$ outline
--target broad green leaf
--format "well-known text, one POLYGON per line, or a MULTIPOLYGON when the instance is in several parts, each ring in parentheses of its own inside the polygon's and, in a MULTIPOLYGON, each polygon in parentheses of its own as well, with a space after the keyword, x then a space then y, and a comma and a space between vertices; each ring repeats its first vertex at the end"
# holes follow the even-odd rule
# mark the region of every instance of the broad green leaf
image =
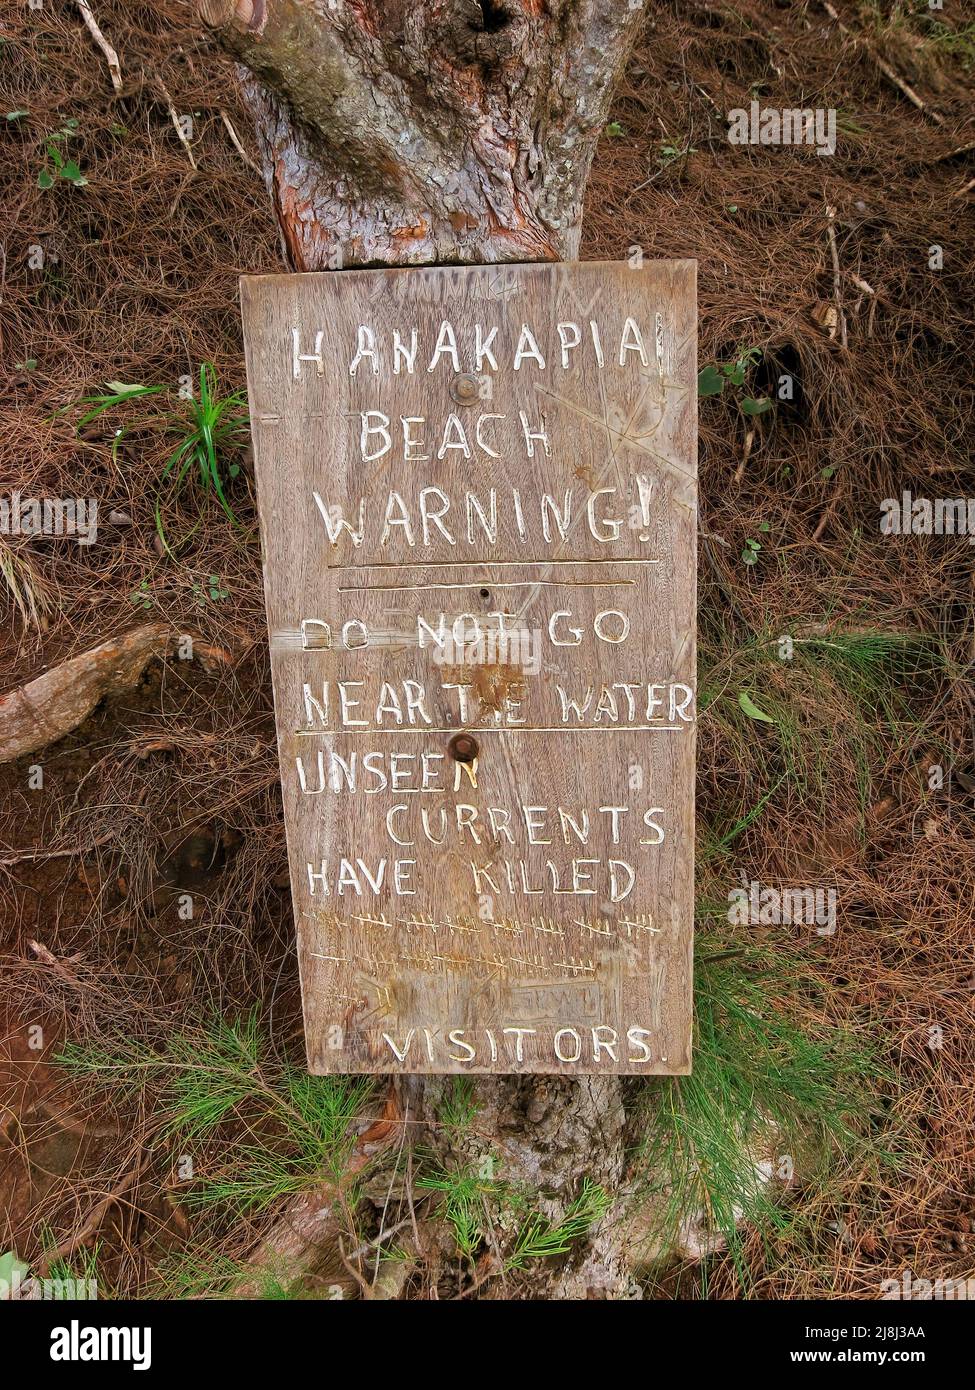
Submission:
POLYGON ((5 1285, 8 1290, 16 1278, 23 1281, 29 1273, 29 1265, 19 1259, 12 1249, 0 1255, 0 1285, 5 1285))
POLYGON ((46 190, 52 188, 54 184, 54 179, 48 170, 43 170, 38 174, 37 185, 39 189, 46 190))
POLYGON ((143 384, 131 384, 118 381, 107 381, 105 384, 107 389, 117 396, 127 396, 141 393, 147 389, 143 384))
POLYGON ((719 395, 724 389, 724 378, 718 370, 712 365, 707 365, 698 375, 698 396, 705 397, 719 395))
POLYGON ((741 409, 746 415, 753 416, 759 415, 764 413, 772 407, 772 403, 770 399, 766 397, 758 398, 746 397, 741 400, 741 409))
POLYGON ((746 692, 739 692, 738 703, 743 712, 751 719, 772 724, 776 723, 775 719, 759 708, 746 692))

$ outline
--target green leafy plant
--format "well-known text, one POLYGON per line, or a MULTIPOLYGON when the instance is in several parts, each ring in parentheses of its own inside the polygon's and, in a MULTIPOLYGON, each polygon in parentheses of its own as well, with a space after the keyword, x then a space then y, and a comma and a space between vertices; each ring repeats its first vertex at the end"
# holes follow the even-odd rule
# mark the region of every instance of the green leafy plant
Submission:
POLYGON ((9 1287, 16 1281, 23 1281, 29 1276, 29 1265, 17 1257, 15 1251, 9 1250, 0 1255, 0 1283, 9 1287))
POLYGON ((155 395, 165 390, 163 386, 146 386, 139 384, 131 384, 118 381, 107 381, 103 393, 84 398, 80 404, 90 407, 78 420, 78 429, 82 428, 96 419, 105 411, 129 400, 155 395))
MULTIPOLYGON (((751 370, 762 359, 762 349, 755 347, 738 348, 734 358, 728 362, 706 365, 698 375, 698 395, 704 398, 721 395, 727 385, 741 391, 751 370)), ((738 394, 736 398, 742 413, 748 416, 762 415, 772 408, 773 402, 767 397, 755 397, 748 394, 738 394)))
POLYGON ((776 722, 774 718, 758 707, 746 692, 742 691, 738 695, 738 703, 740 708, 750 719, 771 724, 776 722))
POLYGON ((99 1270, 98 1260, 101 1246, 97 1243, 90 1249, 80 1249, 72 1260, 62 1257, 54 1257, 47 1266, 46 1280, 51 1281, 44 1295, 59 1300, 74 1298, 78 1285, 93 1285, 103 1297, 107 1292, 99 1270))
POLYGON ((150 1287, 149 1296, 179 1299, 238 1299, 245 1297, 263 1301, 297 1301, 312 1297, 304 1277, 295 1277, 285 1258, 273 1258, 267 1266, 256 1267, 245 1260, 233 1258, 202 1241, 164 1257, 157 1266, 155 1283, 150 1287))
MULTIPOLYGON (((77 118, 69 118, 60 129, 47 137, 45 143, 45 163, 38 175, 37 186, 43 190, 52 189, 58 180, 62 180, 76 187, 86 186, 89 181, 76 160, 68 158, 62 146, 68 140, 78 134, 79 123, 77 118)), ((8 113, 9 119, 27 113, 8 113)))
POLYGON ((472 1166, 449 1169, 440 1168, 418 1179, 417 1187, 442 1195, 441 1213, 452 1229, 458 1252, 472 1262, 488 1239, 489 1227, 492 1247, 500 1252, 503 1246, 511 1247, 502 1257, 503 1269, 511 1271, 524 1269, 530 1261, 568 1253, 574 1241, 583 1236, 608 1208, 610 1198, 603 1188, 586 1179, 578 1196, 570 1204, 560 1220, 552 1220, 533 1207, 526 1193, 494 1176, 495 1160, 489 1155, 481 1162, 478 1172, 472 1166))
POLYGON ((725 383, 725 378, 719 368, 713 365, 707 365, 700 372, 698 378, 698 396, 707 397, 722 394, 725 383))
POLYGON ((660 145, 658 150, 657 163, 663 168, 698 152, 696 148, 688 145, 682 147, 670 142, 665 142, 660 145))
POLYGON ((137 588, 130 593, 129 597, 130 601, 137 607, 147 610, 151 609, 154 602, 148 579, 143 578, 137 588))
MULTIPOLYGON (((815 623, 783 624, 781 618, 769 618, 767 629, 744 643, 725 620, 703 616, 699 653, 699 706, 748 772, 740 787, 770 787, 782 778, 803 797, 806 809, 823 812, 845 790, 853 795, 862 817, 878 793, 871 783, 884 747, 891 741, 908 744, 918 737, 919 725, 911 705, 919 690, 947 675, 945 654, 936 640, 913 632, 884 632, 871 624, 841 626, 828 612, 815 623), (763 737, 755 738, 756 728, 743 718, 738 693, 744 692, 775 724, 762 724, 763 737)), ((702 858, 710 832, 701 824, 702 858)))
MULTIPOLYGON (((740 558, 745 565, 750 567, 756 565, 762 548, 761 543, 753 538, 746 538, 740 558)), ((759 531, 763 534, 768 534, 771 529, 769 522, 762 522, 759 527, 759 531)))
MULTIPOLYGON (((188 490, 196 488, 205 497, 214 497, 234 527, 240 524, 227 497, 227 485, 242 472, 236 456, 246 446, 249 436, 249 419, 246 407, 246 394, 242 389, 223 396, 219 393, 216 373, 212 365, 204 362, 199 371, 199 393, 187 399, 180 398, 173 408, 127 424, 117 429, 113 445, 114 458, 126 434, 142 428, 177 439, 163 466, 154 503, 155 528, 166 553, 173 557, 195 535, 204 520, 202 506, 190 531, 171 543, 166 533, 162 513, 164 501, 175 502, 188 490)), ((79 430, 107 412, 168 391, 166 387, 107 381, 104 392, 83 399, 80 403, 85 409, 78 422, 79 430)))
POLYGON ((836 112, 836 131, 850 140, 861 140, 867 133, 866 129, 852 113, 839 108, 836 112))
POLYGON ((198 605, 202 606, 206 604, 207 600, 214 602, 221 601, 229 597, 229 592, 218 575, 210 574, 204 586, 195 582, 192 587, 194 598, 198 605))

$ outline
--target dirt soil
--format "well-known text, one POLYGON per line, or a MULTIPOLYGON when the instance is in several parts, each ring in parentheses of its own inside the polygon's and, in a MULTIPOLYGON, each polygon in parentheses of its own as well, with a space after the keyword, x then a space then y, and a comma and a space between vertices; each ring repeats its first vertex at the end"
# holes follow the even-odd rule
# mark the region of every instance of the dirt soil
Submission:
MULTIPOLYGON (((707 1297, 876 1297, 880 1281, 909 1267, 924 1277, 972 1277, 975 1206, 975 958, 974 550, 965 537, 880 534, 883 498, 975 496, 970 450, 975 35, 960 19, 916 5, 838 3, 844 34, 821 3, 653 4, 596 159, 588 196, 583 257, 697 258, 700 267, 700 364, 722 364, 755 347, 748 391, 777 401, 767 414, 743 414, 734 390, 701 402, 701 679, 713 695, 702 720, 698 796, 702 836, 747 819, 707 890, 721 897, 739 881, 830 884, 839 896, 837 932, 803 941, 837 1026, 869 1038, 896 1080, 888 1108, 914 1147, 880 1177, 843 1170, 822 1209, 815 1261, 746 1229, 741 1262, 717 1255, 708 1262, 707 1297), (900 714, 863 726, 835 681, 795 696, 791 744, 740 713, 734 653, 789 632, 799 641, 840 631, 920 637, 939 658, 890 684, 900 714), (829 107, 839 112, 837 153, 729 144, 725 112, 755 100, 778 107, 829 107)), ((51 1, 0 20, 6 111, 0 111, 3 176, 0 327, 7 378, 0 401, 0 494, 99 498, 98 542, 0 536, 0 692, 146 619, 194 636, 195 656, 151 662, 137 688, 110 698, 61 742, 0 768, 0 1244, 30 1261, 98 1249, 100 1277, 123 1297, 151 1291, 164 1259, 190 1245, 244 1254, 263 1228, 228 1212, 189 1213, 173 1196, 172 1153, 145 1158, 145 1107, 80 1094, 53 1059, 67 1042, 97 1046, 121 1027, 153 1048, 206 1015, 260 1008, 279 1053, 300 1056, 301 1024, 252 488, 246 453, 230 493, 238 528, 215 506, 177 562, 160 549, 152 507, 171 440, 144 424, 115 439, 115 413, 78 429, 79 401, 110 381, 172 387, 210 362, 225 391, 244 385, 237 275, 281 270, 277 234, 231 64, 210 50, 185 6, 98 2, 98 19, 122 60, 120 93, 73 5, 51 1), (52 143, 78 165, 84 185, 58 176, 52 143)), ((686 1264, 656 1282, 656 1296, 701 1295, 700 1269, 686 1264)), ((757 703, 788 697, 774 670, 747 686, 757 703)), ((165 503, 171 527, 192 525, 194 502, 165 503)))

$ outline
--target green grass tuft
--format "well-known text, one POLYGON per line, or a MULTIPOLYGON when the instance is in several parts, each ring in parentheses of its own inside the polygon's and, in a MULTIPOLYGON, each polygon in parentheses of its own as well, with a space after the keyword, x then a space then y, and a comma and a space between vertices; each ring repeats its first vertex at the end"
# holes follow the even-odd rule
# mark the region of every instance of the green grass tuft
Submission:
MULTIPOLYGON (((167 554, 173 556, 191 540, 203 523, 202 506, 191 529, 171 544, 164 525, 162 511, 164 502, 176 502, 187 489, 195 489, 205 497, 213 497, 234 526, 240 525, 227 497, 228 484, 241 473, 237 457, 249 440, 249 418, 243 389, 221 396, 213 364, 205 363, 200 366, 198 394, 179 399, 173 407, 125 424, 116 431, 112 453, 117 462, 119 446, 127 433, 141 429, 177 439, 162 468, 154 504, 154 516, 157 533, 167 554)), ((99 418, 103 413, 160 395, 167 388, 109 381, 104 392, 83 399, 79 405, 86 407, 78 422, 79 429, 99 418)))
POLYGON ((440 1125, 446 1129, 459 1132, 470 1129, 479 1108, 474 1096, 474 1083, 472 1079, 461 1076, 454 1076, 449 1079, 445 1093, 438 1110, 438 1118, 440 1125))
POLYGON ((646 1229, 647 1250, 671 1247, 689 1217, 700 1212, 706 1225, 722 1234, 735 1254, 742 1219, 774 1233, 788 1228, 792 1217, 783 1199, 793 1172, 806 1188, 820 1179, 828 1155, 879 1152, 873 1122, 880 1120, 882 1090, 892 1080, 857 1039, 821 1024, 817 997, 821 987, 800 960, 782 951, 732 943, 732 949, 711 952, 698 960, 693 1074, 649 1083, 646 1098, 646 1136, 638 1156, 643 1210, 653 1213, 646 1229))
POLYGON ((739 779, 741 804, 729 808, 729 824, 725 829, 705 828, 700 841, 704 860, 729 843, 764 807, 769 795, 785 781, 821 814, 840 795, 846 802, 853 781, 862 820, 870 800, 872 779, 890 744, 911 747, 924 727, 911 707, 911 698, 924 682, 932 683, 945 675, 946 663, 938 643, 922 634, 866 630, 829 632, 798 628, 793 633, 785 623, 781 632, 773 636, 771 626, 748 642, 737 644, 730 632, 719 626, 703 644, 700 659, 700 703, 703 735, 719 736, 746 775, 739 779), (766 789, 756 808, 745 801, 750 781, 766 789), (750 705, 757 706, 772 722, 758 721, 745 712, 750 705))
POLYGON ((138 1044, 122 1041, 115 1050, 66 1047, 57 1060, 73 1074, 124 1095, 144 1091, 157 1120, 160 1143, 176 1141, 194 1160, 194 1177, 187 1182, 184 1201, 197 1207, 224 1203, 238 1213, 262 1210, 283 1195, 292 1194, 325 1181, 341 1184, 355 1140, 352 1125, 375 1088, 371 1078, 313 1076, 271 1056, 255 1011, 236 1021, 216 1020, 200 1031, 176 1035, 161 1056, 138 1044), (232 1119, 236 1122, 225 1141, 220 1127, 232 1119))
POLYGON ((607 1211, 610 1197, 602 1187, 585 1178, 579 1194, 567 1209, 561 1221, 553 1222, 536 1212, 530 1213, 519 1230, 513 1249, 506 1259, 505 1268, 511 1270, 523 1270, 531 1260, 548 1258, 570 1252, 573 1242, 584 1236, 607 1211))

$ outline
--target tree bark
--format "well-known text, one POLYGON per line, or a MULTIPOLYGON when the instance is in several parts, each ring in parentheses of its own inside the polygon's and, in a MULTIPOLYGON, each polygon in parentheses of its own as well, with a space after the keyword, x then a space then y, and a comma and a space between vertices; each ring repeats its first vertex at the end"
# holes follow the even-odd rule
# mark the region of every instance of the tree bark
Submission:
MULTIPOLYGON (((221 44, 238 57, 245 96, 256 122, 266 180, 279 223, 286 262, 295 270, 574 259, 578 254, 584 187, 614 89, 643 18, 642 0, 233 0, 199 0, 201 17, 221 44)), ((499 1158, 503 1179, 533 1191, 543 1212, 557 1222, 586 1178, 602 1186, 612 1199, 610 1210, 556 1271, 549 1261, 532 1294, 557 1298, 631 1298, 637 1295, 623 1253, 624 1110, 620 1083, 615 1078, 511 1077, 476 1079, 474 1139, 448 1135, 436 1119, 444 1082, 414 1076, 398 1083, 401 1110, 445 1162, 470 1165, 489 1153, 499 1158)))
POLYGON ((280 225, 288 264, 296 270, 448 263, 463 264, 574 259, 578 251, 584 185, 613 91, 642 18, 641 0, 298 0, 200 0, 200 14, 222 44, 241 60, 245 96, 256 120, 266 177, 280 225))

